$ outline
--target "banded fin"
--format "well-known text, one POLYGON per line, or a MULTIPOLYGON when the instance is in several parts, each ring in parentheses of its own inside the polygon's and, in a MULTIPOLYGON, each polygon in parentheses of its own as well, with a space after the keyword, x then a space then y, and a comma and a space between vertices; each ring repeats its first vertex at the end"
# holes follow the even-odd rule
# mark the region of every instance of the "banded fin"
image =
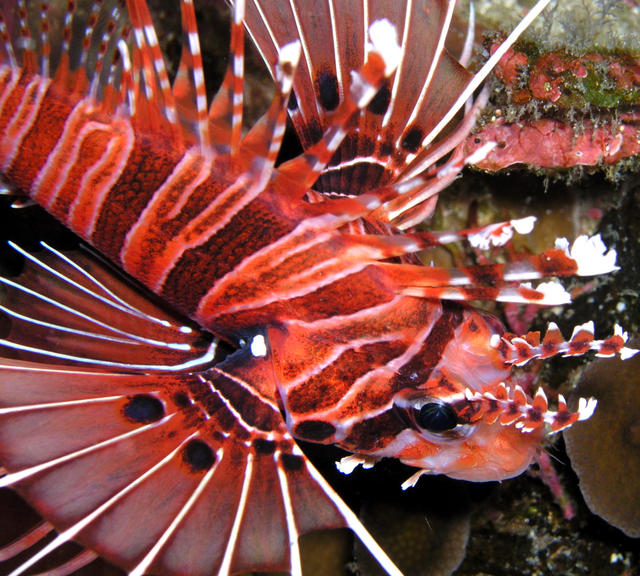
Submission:
MULTIPOLYGON (((461 145, 474 124, 477 111, 486 99, 486 92, 477 97, 475 106, 470 105, 473 95, 501 56, 493 57, 474 75, 446 50, 446 43, 455 2, 443 0, 427 4, 422 0, 407 3, 362 1, 358 2, 317 2, 311 12, 299 2, 280 3, 251 0, 247 6, 246 25, 265 61, 273 72, 279 47, 294 40, 301 41, 303 57, 295 78, 289 112, 304 149, 311 149, 331 125, 335 113, 349 92, 351 81, 349 72, 360 68, 367 52, 366 31, 370 22, 382 16, 389 19, 398 32, 402 55, 397 71, 386 82, 358 119, 354 128, 341 144, 314 185, 314 189, 324 193, 357 195, 385 186, 393 186, 421 176, 426 180, 413 198, 405 197, 379 211, 376 216, 406 230, 431 214, 436 194, 452 181, 466 162, 461 145), (435 162, 454 151, 445 169, 434 169, 435 162), (460 121, 452 122, 466 102, 467 106, 460 121), (411 58, 404 55, 420 53, 420 58, 411 58)), ((549 1, 543 0, 536 4, 499 49, 503 54, 549 1)), ((467 62, 470 43, 468 39, 459 60, 467 62)), ((493 142, 477 153, 487 155, 493 142)))
POLYGON ((622 360, 627 359, 637 354, 638 350, 625 346, 629 335, 617 324, 614 329, 614 334, 603 340, 597 340, 594 336, 594 323, 590 321, 574 328, 570 339, 565 339, 555 323, 549 323, 546 333, 541 341, 539 332, 530 332, 522 336, 510 333, 505 333, 499 338, 494 339, 492 345, 499 350, 506 362, 520 366, 535 358, 546 359, 556 355, 571 356, 578 356, 593 351, 597 356, 608 357, 619 355, 622 360))
MULTIPOLYGON (((92 560, 95 553, 139 576, 145 573, 182 574, 232 574, 254 570, 284 570, 301 575, 298 536, 315 530, 350 526, 390 575, 401 574, 350 510, 299 449, 286 427, 276 397, 273 369, 267 347, 247 346, 214 366, 214 339, 194 327, 188 327, 155 307, 102 264, 86 255, 70 257, 49 248, 36 256, 21 251, 26 259, 24 272, 12 282, 31 292, 7 284, 6 295, 11 302, 10 333, 3 343, 9 353, 0 362, 0 461, 4 469, 0 487, 13 487, 57 530, 57 535, 10 574, 15 576, 40 567, 40 560, 72 539, 89 549, 58 568, 62 574, 92 560), (22 333, 32 328, 38 351, 22 348, 22 333), (126 361, 115 362, 116 348, 138 345, 126 361), (188 344, 164 350, 162 339, 188 344), (87 357, 86 339, 101 342, 88 348, 96 357, 87 357), (39 324, 19 317, 29 312, 39 324), (137 345, 132 335, 144 335, 144 341, 137 345), (111 327, 99 324, 106 315, 111 327), (43 303, 36 290, 51 300, 43 303), (79 318, 74 312, 92 312, 79 318), (74 337, 64 338, 69 329, 74 337)), ((3 553, 6 559, 28 547, 40 535, 38 531, 3 553)))
MULTIPOLYGON (((223 82, 210 107, 208 114, 208 119, 212 127, 219 133, 218 142, 228 151, 236 151, 242 135, 243 108, 244 102, 244 34, 245 0, 239 0, 234 6, 229 53, 229 61, 223 82)), ((184 44, 182 58, 178 75, 178 80, 192 76, 189 72, 193 69, 194 54, 192 49, 187 51, 188 44, 184 44)), ((174 87, 174 91, 180 90, 181 86, 177 83, 174 87)), ((192 83, 192 92, 197 93, 197 87, 192 83)), ((280 66, 280 55, 278 55, 276 67, 280 66)), ((276 80, 280 75, 276 72, 276 80)))
POLYGON ((350 71, 361 68, 367 49, 366 31, 370 23, 381 17, 387 18, 397 29, 403 55, 399 69, 389 80, 358 120, 356 129, 342 145, 314 188, 321 191, 352 194, 361 189, 373 189, 392 180, 410 154, 415 153, 421 142, 421 134, 426 135, 453 102, 472 76, 443 48, 453 8, 453 3, 433 2, 426 11, 423 2, 400 3, 394 2, 318 2, 310 12, 301 2, 271 3, 255 0, 247 3, 247 26, 265 61, 273 68, 278 47, 297 39, 303 45, 303 58, 294 83, 294 96, 289 107, 293 122, 305 150, 314 145, 332 121, 332 115, 349 92, 351 83, 350 71), (437 87, 442 80, 449 89, 444 95, 437 87), (420 59, 403 57, 413 51, 421 53, 420 59))
MULTIPOLYGON (((557 305, 569 303, 572 298, 560 283, 554 280, 545 281, 534 287, 527 281, 566 276, 592 276, 609 273, 618 269, 615 264, 616 250, 606 248, 599 235, 591 237, 584 235, 576 239, 570 249, 566 238, 557 239, 555 248, 533 256, 527 256, 520 260, 503 264, 478 265, 455 268, 430 267, 396 264, 380 264, 403 288, 404 293, 419 297, 455 300, 488 300, 545 305, 557 305)), ((473 242, 490 243, 490 232, 477 231, 467 236, 473 242)))

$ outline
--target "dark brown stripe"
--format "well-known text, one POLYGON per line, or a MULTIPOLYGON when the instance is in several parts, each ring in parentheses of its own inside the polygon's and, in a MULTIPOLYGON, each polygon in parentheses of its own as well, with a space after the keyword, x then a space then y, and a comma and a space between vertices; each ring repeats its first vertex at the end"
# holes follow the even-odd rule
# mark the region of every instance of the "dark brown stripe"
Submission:
POLYGON ((154 138, 136 133, 136 138, 133 149, 123 172, 107 197, 100 213, 91 239, 92 243, 116 262, 127 234, 159 187, 165 182, 183 156, 182 151, 172 146, 171 142, 158 136, 154 138))
POLYGON ((314 190, 331 193, 350 193, 355 189, 359 191, 364 191, 374 189, 380 186, 382 182, 387 181, 390 173, 385 170, 383 166, 365 161, 354 164, 337 169, 333 169, 321 175, 314 184, 314 190), (353 185, 357 182, 357 187, 353 185))
POLYGON ((29 190, 63 133, 65 123, 73 109, 74 105, 68 95, 61 93, 59 88, 54 84, 49 87, 42 101, 34 123, 25 136, 18 152, 8 172, 8 176, 24 190, 29 190))
POLYGON ((347 350, 337 358, 334 362, 302 384, 294 388, 287 396, 287 408, 291 414, 302 414, 326 409, 338 403, 343 396, 347 393, 357 379, 383 365, 402 354, 406 348, 402 342, 381 342, 374 344, 366 345, 354 350, 347 350))
POLYGON ((220 370, 214 369, 210 378, 213 385, 222 397, 226 400, 248 425, 263 431, 267 432, 278 429, 282 423, 282 418, 279 412, 275 412, 272 407, 266 404, 257 396, 237 382, 229 378, 220 370))
POLYGON ((483 287, 495 287, 504 285, 504 264, 486 264, 488 265, 463 267, 462 270, 470 280, 473 285, 483 287))
POLYGON ((391 409, 374 417, 362 421, 355 424, 347 438, 340 442, 340 446, 352 451, 365 451, 379 449, 395 439, 398 434, 408 427, 404 424, 392 408, 391 409))
POLYGON ((405 388, 415 388, 427 381, 433 370, 438 364, 447 345, 453 338, 456 327, 460 324, 463 318, 463 308, 455 303, 442 302, 442 314, 433 327, 418 353, 408 362, 402 366, 392 381, 392 386, 395 391, 405 388))
POLYGON ((109 131, 101 130, 93 130, 84 135, 77 157, 65 175, 65 181, 49 211, 52 215, 64 222, 68 222, 70 207, 82 191, 82 180, 88 171, 92 168, 93 164, 99 161, 107 148, 112 136, 109 131))
POLYGON ((164 284, 161 295, 188 313, 193 313, 202 297, 207 293, 217 280, 232 270, 246 258, 257 251, 289 233, 296 224, 285 219, 262 199, 258 198, 245 207, 234 216, 225 227, 200 246, 184 253, 168 276, 164 284))
POLYGON ((187 385, 192 396, 194 403, 206 413, 210 417, 215 419, 219 430, 227 432, 231 431, 237 424, 236 419, 226 407, 221 399, 215 394, 211 390, 207 383, 199 380, 188 381, 187 385))
POLYGON ((20 104, 24 96, 26 86, 32 79, 34 77, 23 69, 21 72, 20 78, 5 101, 0 118, 0 134, 6 134, 7 128, 14 117, 17 108, 20 104))

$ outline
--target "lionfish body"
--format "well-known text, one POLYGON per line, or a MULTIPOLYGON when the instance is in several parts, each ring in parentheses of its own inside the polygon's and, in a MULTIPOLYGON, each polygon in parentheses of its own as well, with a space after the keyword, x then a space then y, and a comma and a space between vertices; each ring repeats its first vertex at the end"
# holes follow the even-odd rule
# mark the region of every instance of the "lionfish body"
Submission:
MULTIPOLYGON (((419 265, 412 255, 425 248, 456 241, 499 245, 531 222, 517 221, 453 233, 420 233, 413 228, 431 212, 438 192, 456 176, 466 160, 460 153, 478 103, 443 137, 442 130, 471 96, 500 54, 474 77, 443 48, 453 6, 440 2, 319 3, 310 10, 300 3, 234 3, 229 69, 217 97, 207 105, 193 3, 180 1, 185 46, 175 80, 171 85, 145 0, 94 3, 84 14, 71 3, 54 17, 54 7, 2 4, 0 87, 0 166, 11 191, 33 199, 139 282, 197 324, 183 325, 87 254, 70 257, 48 247, 42 255, 28 255, 25 269, 18 279, 2 278, 6 296, 1 308, 12 320, 0 381, 0 459, 7 472, 0 484, 17 489, 58 531, 58 536, 13 572, 20 575, 69 539, 90 549, 69 564, 68 571, 101 555, 135 574, 223 574, 254 570, 300 570, 298 536, 315 529, 351 527, 390 574, 400 573, 298 447, 294 438, 338 446, 355 454, 342 463, 343 469, 391 456, 426 472, 479 481, 512 477, 527 468, 539 449, 546 424, 556 431, 591 413, 591 400, 572 413, 563 402, 552 412, 542 391, 531 398, 508 381, 512 365, 557 354, 628 353, 623 332, 597 342, 589 325, 578 328, 567 342, 553 326, 545 337, 508 335, 497 320, 465 303, 475 299, 552 304, 568 300, 560 285, 549 282, 535 288, 520 282, 552 276, 598 274, 614 269, 615 254, 587 237, 516 263, 449 269, 419 265), (277 84, 273 104, 257 124, 242 135, 243 27, 246 23, 277 84), (275 167, 288 111, 305 150, 300 156, 275 167), (239 348, 221 362, 216 357, 219 339, 239 348), (410 55, 428 37, 421 60, 410 55)), ((0 552, 0 560, 25 549, 35 538, 28 536, 0 552)))

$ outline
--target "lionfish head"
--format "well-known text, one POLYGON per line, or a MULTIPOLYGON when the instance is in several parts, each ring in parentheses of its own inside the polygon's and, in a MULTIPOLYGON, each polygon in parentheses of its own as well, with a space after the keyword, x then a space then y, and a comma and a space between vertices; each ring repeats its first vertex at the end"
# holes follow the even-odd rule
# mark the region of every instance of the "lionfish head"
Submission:
MULTIPOLYGON (((476 310, 465 310, 463 319, 446 345, 438 363, 424 382, 411 382, 420 372, 420 367, 405 375, 406 385, 394 394, 392 412, 402 425, 388 427, 387 438, 369 453, 360 453, 354 444, 346 446, 356 454, 342 460, 337 467, 347 474, 359 463, 367 467, 383 457, 393 457, 418 470, 402 487, 412 486, 421 475, 435 473, 470 481, 488 481, 501 480, 519 475, 538 457, 547 436, 590 417, 596 406, 596 400, 581 398, 576 411, 569 410, 565 399, 559 393, 552 409, 542 388, 532 393, 513 381, 514 364, 521 365, 533 358, 545 358, 556 354, 577 355, 592 349, 603 355, 611 355, 617 351, 624 355, 626 336, 618 327, 613 337, 602 341, 594 340, 592 322, 576 327, 571 338, 565 341, 557 327, 551 323, 543 340, 538 333, 530 333, 520 338, 506 332, 494 317, 476 310)), ((352 425, 351 430, 358 429, 358 424, 352 425)), ((359 437, 352 433, 350 439, 359 437)))
POLYGON ((425 382, 416 388, 407 388, 398 392, 394 404, 407 426, 388 447, 396 451, 396 457, 405 463, 426 472, 435 471, 457 478, 476 481, 498 480, 518 475, 528 467, 540 446, 544 435, 544 426, 529 428, 520 425, 526 417, 523 408, 532 406, 529 398, 520 396, 521 389, 517 388, 521 404, 512 406, 515 388, 507 384, 510 370, 501 357, 499 350, 491 346, 492 337, 503 332, 494 317, 471 310, 454 337, 447 345, 439 363, 425 382))

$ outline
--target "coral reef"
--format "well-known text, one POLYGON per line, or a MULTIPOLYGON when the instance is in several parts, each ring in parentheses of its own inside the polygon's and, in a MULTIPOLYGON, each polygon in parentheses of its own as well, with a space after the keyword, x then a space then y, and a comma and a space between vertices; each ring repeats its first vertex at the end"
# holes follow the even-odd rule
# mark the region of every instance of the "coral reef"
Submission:
MULTIPOLYGON (((640 385, 640 356, 624 362, 617 360, 610 362, 598 360, 590 364, 584 371, 574 393, 598 398, 598 410, 591 421, 564 433, 567 450, 573 468, 580 480, 580 488, 587 504, 593 513, 597 514, 630 537, 640 538, 640 484, 637 480, 640 474, 640 385)), ((640 341, 635 340, 636 347, 640 341)))
MULTIPOLYGON (((497 69, 491 95, 491 105, 486 109, 474 134, 466 142, 466 152, 471 153, 491 141, 498 145, 476 167, 493 172, 518 164, 556 176, 559 170, 604 168, 611 179, 619 178, 621 171, 636 168, 640 151, 640 46, 637 33, 640 8, 634 3, 603 1, 569 1, 555 4, 543 14, 517 46, 503 57, 497 69)), ((491 30, 502 27, 526 8, 515 3, 479 3, 479 22, 491 30)), ((485 40, 486 54, 494 52, 499 36, 494 35, 485 40)))

